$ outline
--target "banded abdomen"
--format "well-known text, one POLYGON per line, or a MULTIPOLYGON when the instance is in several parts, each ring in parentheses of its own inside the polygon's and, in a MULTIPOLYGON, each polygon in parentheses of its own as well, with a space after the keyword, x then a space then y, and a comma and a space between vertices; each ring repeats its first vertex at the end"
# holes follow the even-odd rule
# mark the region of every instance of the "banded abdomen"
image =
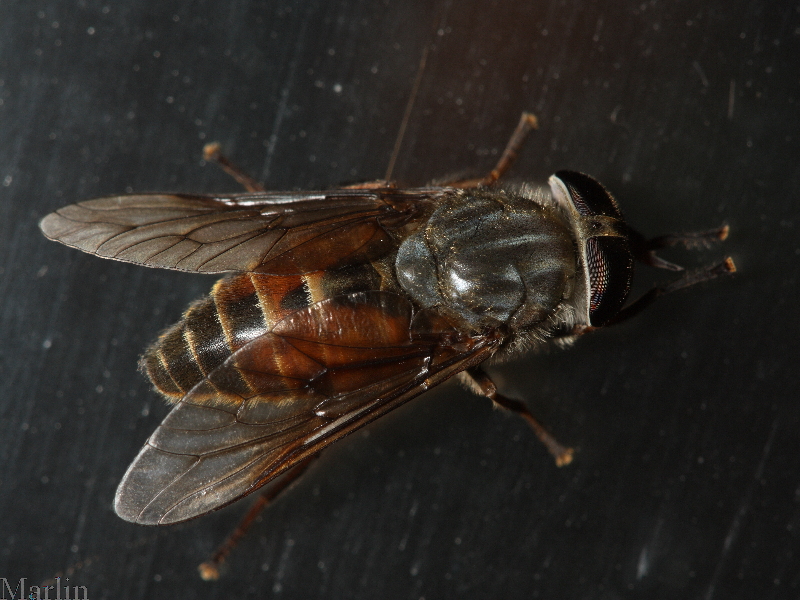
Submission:
MULTIPOLYGON (((176 402, 237 350, 250 341, 271 331, 277 323, 292 313, 325 299, 344 294, 386 288, 388 280, 379 274, 380 267, 368 263, 329 271, 320 271, 299 275, 278 276, 255 273, 244 273, 225 278, 217 282, 209 295, 193 304, 183 316, 182 320, 166 330, 152 346, 147 349, 140 363, 155 387, 168 401, 176 402)), ((238 386, 248 386, 244 381, 226 382, 226 388, 234 394, 238 386)))

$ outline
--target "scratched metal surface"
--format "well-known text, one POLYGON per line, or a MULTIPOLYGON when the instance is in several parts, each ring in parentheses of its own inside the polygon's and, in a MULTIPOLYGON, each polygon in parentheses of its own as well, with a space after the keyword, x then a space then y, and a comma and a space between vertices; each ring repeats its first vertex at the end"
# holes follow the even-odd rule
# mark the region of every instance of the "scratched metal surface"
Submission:
MULTIPOLYGON (((800 433, 797 366, 800 154, 800 3, 763 1, 507 2, 393 0, 384 2, 60 2, 33 0, 0 5, 0 577, 38 586, 61 573, 96 599, 276 597, 289 598, 788 598, 800 596, 800 433), (115 485, 166 409, 136 371, 137 356, 213 279, 103 261, 49 242, 38 234, 37 219, 68 202, 130 190, 231 191, 231 180, 198 160, 203 143, 218 139, 229 154, 273 188, 316 187, 383 176, 425 47, 429 51, 394 174, 412 184, 468 169, 477 174, 490 167, 523 108, 537 113, 542 124, 513 171, 517 177, 541 179, 560 167, 591 172, 617 194, 631 223, 649 234, 731 224, 729 243, 701 255, 674 251, 668 258, 704 265, 730 252, 741 274, 665 299, 633 321, 585 339, 571 351, 526 358, 493 370, 506 393, 522 397, 562 440, 580 448, 574 465, 557 470, 524 425, 454 386, 430 393, 332 448, 303 480, 270 509, 236 551, 223 580, 209 584, 196 579, 195 567, 234 526, 248 503, 175 527, 147 528, 124 523, 110 510, 115 485)), ((664 274, 640 271, 641 288, 664 274)))

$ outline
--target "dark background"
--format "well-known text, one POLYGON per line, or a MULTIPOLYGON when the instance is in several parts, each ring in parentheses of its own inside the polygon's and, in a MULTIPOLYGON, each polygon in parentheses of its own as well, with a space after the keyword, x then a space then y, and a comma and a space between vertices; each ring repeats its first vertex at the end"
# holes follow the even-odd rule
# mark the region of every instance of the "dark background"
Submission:
MULTIPOLYGON (((787 1, 403 1, 298 2, 127 0, 114 2, 21 0, 0 3, 0 575, 38 585, 60 574, 87 588, 90 598, 592 598, 797 598, 800 594, 800 409, 797 367, 800 150, 800 3, 787 1), (428 394, 331 448, 304 479, 265 513, 217 584, 199 581, 195 568, 233 528, 249 502, 182 525, 154 529, 117 519, 111 508, 115 485, 167 410, 135 368, 142 349, 213 283, 213 278, 146 269, 92 257, 44 240, 36 226, 42 215, 70 202, 128 191, 235 191, 231 179, 200 160, 202 144, 217 139, 228 154, 272 188, 316 188, 383 177, 425 47, 430 50, 394 175, 410 185, 462 171, 480 175, 491 167, 523 110, 535 111, 541 122, 512 175, 539 181, 564 167, 593 173, 617 195, 630 222, 649 235, 731 224, 730 241, 702 253, 671 251, 665 257, 698 267, 732 254, 740 273, 667 298, 627 324, 591 335, 569 351, 529 357, 491 369, 506 394, 522 397, 560 439, 581 449, 572 466, 558 470, 523 423, 451 384, 428 394)), ((642 268, 637 279, 641 288, 671 275, 642 268)))

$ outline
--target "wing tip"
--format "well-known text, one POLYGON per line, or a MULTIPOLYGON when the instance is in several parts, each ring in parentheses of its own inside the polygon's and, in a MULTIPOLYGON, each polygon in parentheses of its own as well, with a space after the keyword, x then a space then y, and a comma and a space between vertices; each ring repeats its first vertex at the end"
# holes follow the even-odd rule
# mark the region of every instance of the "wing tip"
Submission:
POLYGON ((38 224, 40 230, 46 238, 56 241, 59 241, 59 232, 63 231, 64 218, 56 212, 52 212, 41 219, 38 224))
POLYGON ((141 489, 137 494, 137 487, 135 483, 131 481, 130 475, 132 470, 130 467, 116 490, 113 506, 115 513, 122 519, 129 522, 142 525, 155 525, 160 524, 158 520, 152 518, 152 514, 149 519, 146 511, 147 503, 142 503, 142 499, 141 489))

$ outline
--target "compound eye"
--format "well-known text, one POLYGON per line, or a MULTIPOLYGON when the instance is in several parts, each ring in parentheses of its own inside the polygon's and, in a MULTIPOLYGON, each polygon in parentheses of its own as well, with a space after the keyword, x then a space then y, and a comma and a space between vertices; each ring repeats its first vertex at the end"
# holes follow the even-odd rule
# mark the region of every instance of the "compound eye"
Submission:
POLYGON ((618 313, 626 301, 629 292, 632 274, 633 260, 626 238, 610 237, 596 237, 586 240, 586 256, 590 285, 589 312, 591 325, 597 327, 601 326, 618 313))
POLYGON ((603 185, 593 178, 585 174, 572 171, 559 171, 554 174, 564 185, 568 191, 571 202, 582 216, 595 216, 599 215, 623 219, 621 212, 616 201, 603 185))
MULTIPOLYGON (((589 310, 590 324, 596 327, 601 326, 618 313, 626 301, 629 292, 633 269, 633 257, 626 237, 597 236, 585 240, 586 263, 589 279, 589 310)), ((587 217, 599 215, 623 220, 621 212, 614 198, 601 184, 591 177, 581 173, 569 171, 559 171, 555 175, 568 191, 569 199, 581 216, 587 217)))

